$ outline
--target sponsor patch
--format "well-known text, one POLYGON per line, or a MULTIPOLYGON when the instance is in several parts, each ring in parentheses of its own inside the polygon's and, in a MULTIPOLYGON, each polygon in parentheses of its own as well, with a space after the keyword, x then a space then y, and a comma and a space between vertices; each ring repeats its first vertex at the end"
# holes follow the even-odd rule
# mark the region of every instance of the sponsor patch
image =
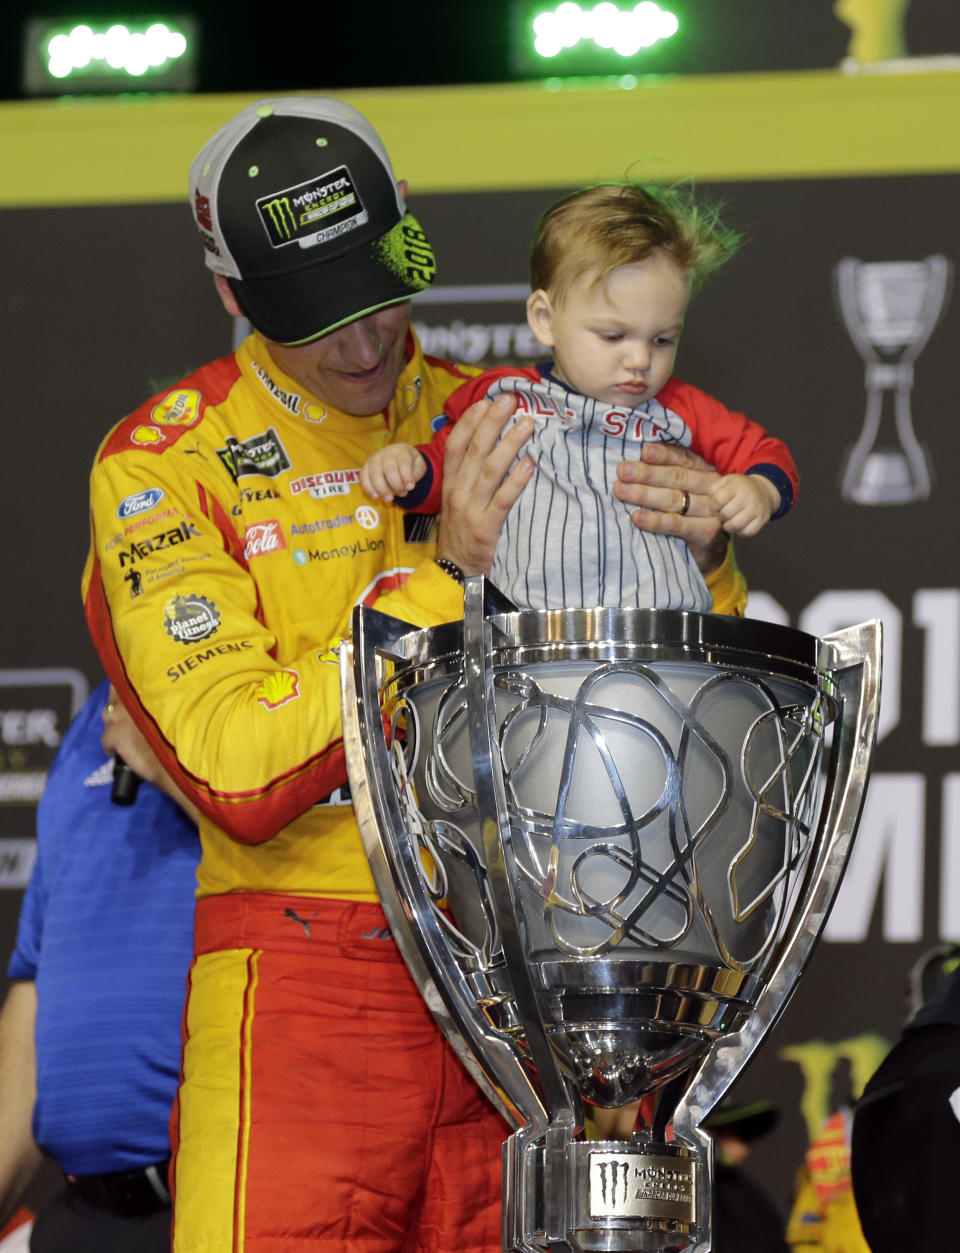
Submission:
POLYGON ((269 427, 266 432, 241 441, 232 436, 226 436, 226 447, 216 451, 234 481, 244 476, 259 475, 274 477, 291 468, 291 463, 275 430, 269 427))
POLYGON ((278 385, 264 368, 256 361, 252 361, 253 369, 261 383, 270 394, 280 403, 292 413, 297 413, 301 403, 301 396, 296 393, 286 391, 278 385))
POLYGON ((256 557, 279 551, 287 547, 283 532, 278 520, 271 519, 249 525, 246 529, 244 541, 244 557, 248 561, 256 557))
POLYGON ((311 247, 337 237, 366 223, 370 217, 361 202, 348 168, 342 165, 308 181, 257 199, 256 206, 271 246, 277 249, 296 242, 302 247, 311 247))
POLYGON ((213 229, 210 201, 208 197, 201 194, 199 189, 195 189, 195 197, 194 204, 196 220, 199 226, 208 231, 212 231, 213 229))
POLYGON ((188 564, 210 560, 213 556, 208 551, 194 555, 185 556, 182 552, 178 551, 177 559, 166 562, 158 567, 148 567, 141 571, 143 578, 143 586, 148 587, 165 580, 176 577, 183 577, 187 572, 186 568, 188 564))
POLYGON ((408 411, 412 411, 419 403, 422 392, 422 375, 417 375, 414 380, 413 384, 407 384, 404 388, 404 401, 408 411))
POLYGON ((179 526, 138 541, 131 541, 129 545, 118 552, 119 563, 122 569, 127 563, 134 563, 147 557, 156 552, 166 550, 191 541, 199 536, 199 531, 194 527, 189 519, 185 519, 183 523, 179 526))
POLYGON ((276 709, 299 697, 299 676, 296 671, 283 669, 267 676, 258 686, 255 693, 257 699, 265 708, 272 710, 276 709))
POLYGON ((165 520, 179 516, 178 510, 174 508, 164 510, 138 518, 123 528, 123 535, 128 536, 149 527, 155 527, 165 520))
POLYGON ((165 436, 163 432, 156 427, 140 425, 130 435, 131 442, 143 446, 155 446, 161 443, 165 442, 165 436))
POLYGON ((291 494, 296 496, 306 491, 314 499, 322 499, 336 494, 347 495, 354 484, 359 483, 360 475, 360 467, 349 469, 328 471, 317 474, 303 475, 289 483, 291 494))
POLYGON ((338 514, 328 518, 322 518, 303 523, 293 523, 290 528, 291 535, 308 534, 331 529, 335 529, 352 524, 355 519, 353 514, 338 514))
POLYGON ((180 389, 167 394, 151 411, 151 420, 162 425, 189 425, 195 422, 199 416, 201 400, 200 392, 190 389, 180 389))
POLYGON ((380 522, 380 517, 378 512, 374 507, 367 505, 363 505, 358 507, 355 513, 355 518, 357 522, 363 529, 370 530, 376 528, 380 522))
POLYGON ((237 653, 254 648, 250 640, 222 642, 194 652, 181 661, 169 667, 166 672, 170 682, 174 683, 206 662, 213 660, 218 657, 237 653))
POLYGON ((221 620, 221 615, 214 603, 201 596, 189 596, 175 595, 163 606, 164 628, 171 638, 187 646, 213 635, 218 630, 221 620))
POLYGON ((152 509, 163 499, 165 494, 163 490, 157 487, 152 487, 130 495, 120 502, 115 515, 122 520, 152 509))
POLYGON ((292 555, 295 562, 301 566, 319 562, 323 563, 343 558, 354 558, 365 553, 381 551, 384 547, 383 539, 372 538, 326 550, 304 549, 299 548, 293 551, 292 555))

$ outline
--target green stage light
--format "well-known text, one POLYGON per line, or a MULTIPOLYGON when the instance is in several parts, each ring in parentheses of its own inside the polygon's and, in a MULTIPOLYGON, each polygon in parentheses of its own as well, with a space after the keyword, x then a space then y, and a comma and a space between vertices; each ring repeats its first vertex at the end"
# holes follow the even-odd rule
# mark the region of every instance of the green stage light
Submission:
POLYGON ((589 6, 567 0, 550 8, 531 2, 521 4, 519 44, 515 61, 520 72, 557 75, 619 74, 629 70, 643 70, 646 51, 677 34, 680 25, 677 16, 651 0, 644 0, 630 7, 623 8, 609 0, 589 6))
POLYGON ((188 17, 80 22, 61 19, 34 19, 27 24, 24 39, 21 84, 25 95, 177 91, 191 91, 196 85, 197 41, 195 23, 188 17))

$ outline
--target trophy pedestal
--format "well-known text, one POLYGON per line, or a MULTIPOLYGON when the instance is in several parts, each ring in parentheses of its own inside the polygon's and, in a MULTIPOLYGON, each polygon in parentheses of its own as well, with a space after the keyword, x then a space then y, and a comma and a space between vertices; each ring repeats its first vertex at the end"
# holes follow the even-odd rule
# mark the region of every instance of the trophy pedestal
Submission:
POLYGON ((702 1154, 686 1146, 648 1142, 637 1135, 630 1141, 568 1141, 553 1149, 547 1144, 522 1145, 522 1135, 514 1135, 505 1144, 505 1162, 516 1157, 516 1204, 504 1212, 504 1247, 526 1253, 566 1249, 573 1253, 677 1253, 692 1248, 698 1240, 697 1212, 698 1198, 704 1187, 702 1154))

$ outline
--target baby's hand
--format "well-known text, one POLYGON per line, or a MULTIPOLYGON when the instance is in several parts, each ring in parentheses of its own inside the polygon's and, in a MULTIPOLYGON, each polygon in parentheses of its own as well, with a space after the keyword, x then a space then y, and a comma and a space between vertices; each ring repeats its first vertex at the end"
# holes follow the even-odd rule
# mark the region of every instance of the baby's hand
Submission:
POLYGON ((361 469, 360 478, 361 485, 368 496, 390 502, 396 496, 403 496, 410 492, 427 471, 427 459, 411 444, 397 443, 386 446, 372 455, 361 469))
POLYGON ((761 474, 746 475, 734 474, 721 477, 710 490, 710 498, 725 531, 732 534, 751 536, 759 532, 781 505, 780 494, 771 481, 761 474))

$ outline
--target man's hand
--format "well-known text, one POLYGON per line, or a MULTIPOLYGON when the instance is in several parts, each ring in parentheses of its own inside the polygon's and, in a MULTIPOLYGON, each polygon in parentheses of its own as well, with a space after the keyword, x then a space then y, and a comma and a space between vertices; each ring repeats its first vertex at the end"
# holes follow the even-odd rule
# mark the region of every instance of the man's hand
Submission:
POLYGON ((722 563, 727 551, 728 542, 711 492, 722 476, 699 456, 681 446, 655 443, 643 445, 641 461, 624 461, 618 468, 618 480, 613 489, 615 497, 634 507, 631 520, 642 531, 678 536, 687 543, 701 573, 708 574, 722 563))
POLYGON ((532 418, 525 417, 500 438, 504 426, 516 408, 516 398, 503 394, 494 401, 479 401, 466 410, 446 443, 437 556, 451 560, 466 574, 488 574, 502 527, 508 513, 533 474, 533 462, 527 457, 510 469, 533 430, 532 418))
POLYGON ((107 705, 103 709, 103 730, 100 743, 108 755, 118 754, 135 774, 156 786, 174 800, 194 822, 199 822, 200 814, 161 765, 127 710, 119 701, 111 684, 107 705))

